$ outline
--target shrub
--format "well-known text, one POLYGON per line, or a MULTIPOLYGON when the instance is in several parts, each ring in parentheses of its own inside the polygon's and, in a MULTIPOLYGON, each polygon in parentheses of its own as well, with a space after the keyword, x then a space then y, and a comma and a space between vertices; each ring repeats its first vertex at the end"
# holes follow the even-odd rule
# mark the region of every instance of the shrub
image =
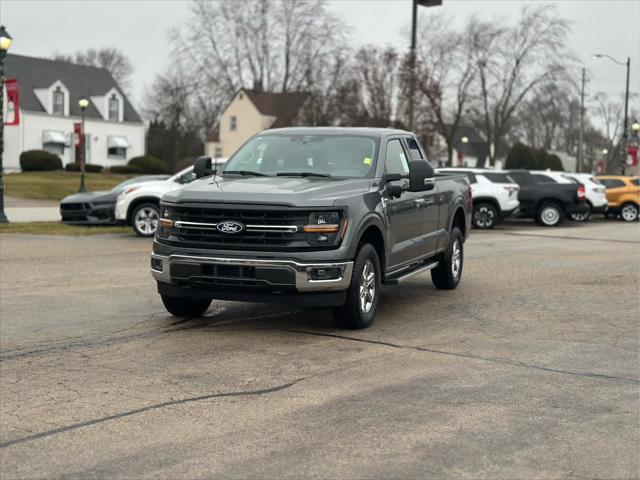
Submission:
POLYGON ((153 174, 164 174, 169 173, 169 169, 164 161, 156 157, 149 155, 134 157, 128 162, 128 166, 133 167, 139 168, 142 173, 153 174))
MULTIPOLYGON (((100 173, 104 168, 102 165, 92 164, 85 164, 85 172, 92 173, 100 173)), ((81 166, 80 162, 73 162, 65 165, 65 170, 68 171, 78 172, 81 170, 81 166)))
POLYGON ((109 169, 111 173, 118 174, 137 174, 144 173, 140 168, 133 166, 127 165, 125 166, 113 166, 109 169))
POLYGON ((59 156, 43 150, 31 150, 20 153, 20 166, 23 171, 44 171, 61 170, 63 167, 62 162, 59 156))
POLYGON ((560 157, 554 154, 548 154, 545 159, 544 164, 544 169, 550 169, 556 171, 565 171, 560 157))
POLYGON ((535 159, 532 150, 527 146, 517 141, 510 150, 507 156, 505 167, 508 169, 535 169, 535 159))

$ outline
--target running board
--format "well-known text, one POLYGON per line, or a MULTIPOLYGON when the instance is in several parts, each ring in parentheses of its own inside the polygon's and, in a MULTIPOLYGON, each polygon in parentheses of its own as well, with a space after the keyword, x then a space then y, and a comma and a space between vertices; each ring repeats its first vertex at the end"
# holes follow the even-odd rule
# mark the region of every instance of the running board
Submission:
POLYGON ((393 275, 389 277, 385 277, 383 284, 387 285, 398 285, 402 281, 412 276, 437 267, 439 263, 436 261, 429 261, 425 263, 419 263, 413 268, 409 270, 402 270, 399 274, 393 275))

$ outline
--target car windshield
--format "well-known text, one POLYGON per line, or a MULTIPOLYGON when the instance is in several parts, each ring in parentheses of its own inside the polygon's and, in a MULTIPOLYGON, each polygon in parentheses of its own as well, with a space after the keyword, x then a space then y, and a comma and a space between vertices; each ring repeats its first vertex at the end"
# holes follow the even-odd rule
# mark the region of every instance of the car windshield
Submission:
POLYGON ((288 176, 356 178, 371 178, 375 171, 377 147, 377 140, 370 137, 350 135, 325 135, 280 134, 276 135, 265 135, 254 137, 242 147, 227 161, 223 172, 225 175, 288 176))

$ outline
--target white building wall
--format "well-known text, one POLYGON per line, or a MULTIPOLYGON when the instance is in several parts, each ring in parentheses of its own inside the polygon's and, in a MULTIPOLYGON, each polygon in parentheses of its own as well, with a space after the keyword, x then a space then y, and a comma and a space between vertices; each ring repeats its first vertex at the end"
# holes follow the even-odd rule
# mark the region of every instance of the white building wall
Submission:
MULTIPOLYGON (((106 167, 126 164, 130 158, 145 154, 145 129, 142 123, 111 122, 92 118, 85 120, 85 133, 90 136, 87 142, 87 163, 97 164, 106 167), (126 138, 130 146, 125 159, 109 158, 107 148, 107 140, 109 136, 120 136, 126 138)), ((21 152, 34 149, 43 149, 43 131, 48 130, 63 132, 68 142, 61 157, 64 164, 75 161, 75 148, 73 134, 73 124, 81 121, 81 117, 65 117, 48 115, 44 113, 20 111, 20 125, 5 127, 5 143, 4 168, 8 171, 16 171, 20 169, 19 158, 21 152)))

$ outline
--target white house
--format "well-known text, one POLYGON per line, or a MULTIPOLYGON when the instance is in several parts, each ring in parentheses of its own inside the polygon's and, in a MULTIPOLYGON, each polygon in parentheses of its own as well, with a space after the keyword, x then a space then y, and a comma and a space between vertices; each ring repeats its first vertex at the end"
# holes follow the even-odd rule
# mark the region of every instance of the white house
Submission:
MULTIPOLYGON (((22 151, 36 149, 43 149, 59 155, 65 164, 78 160, 81 153, 74 134, 74 123, 81 122, 81 110, 77 102, 84 96, 90 101, 85 113, 85 134, 86 162, 107 167, 126 164, 129 158, 145 154, 145 128, 142 120, 109 72, 102 68, 83 66, 59 61, 9 54, 6 58, 6 77, 18 79, 20 125, 9 125, 4 127, 4 168, 8 171, 20 170, 19 157, 22 151)), ((5 96, 5 119, 14 113, 7 112, 6 91, 5 96)))

